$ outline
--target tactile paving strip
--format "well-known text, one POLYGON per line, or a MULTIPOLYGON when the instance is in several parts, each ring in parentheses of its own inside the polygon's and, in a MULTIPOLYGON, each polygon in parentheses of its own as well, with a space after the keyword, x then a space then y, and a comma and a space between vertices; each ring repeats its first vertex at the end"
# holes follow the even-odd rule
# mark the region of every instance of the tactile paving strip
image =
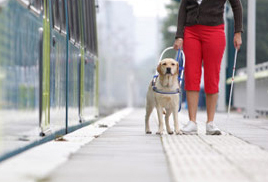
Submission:
POLYGON ((173 176, 173 180, 176 182, 213 182, 267 182, 268 180, 268 152, 254 145, 249 144, 231 135, 212 136, 202 135, 163 135, 162 138, 163 145, 173 176))

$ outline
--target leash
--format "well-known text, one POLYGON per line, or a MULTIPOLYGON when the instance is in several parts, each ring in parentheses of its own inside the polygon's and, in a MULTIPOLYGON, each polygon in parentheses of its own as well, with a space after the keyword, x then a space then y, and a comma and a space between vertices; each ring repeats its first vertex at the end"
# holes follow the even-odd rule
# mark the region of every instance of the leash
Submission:
MULTIPOLYGON (((184 74, 184 73, 185 57, 184 52, 180 49, 179 48, 176 61, 179 63, 179 77, 178 77, 180 88, 183 88, 181 87, 184 74)), ((178 112, 182 111, 181 110, 182 98, 182 93, 180 93, 179 106, 178 112)))
MULTIPOLYGON (((177 53, 176 60, 178 62, 179 66, 178 82, 181 89, 181 85, 183 78, 184 70, 185 60, 185 56, 182 50, 180 48, 177 53)), ((159 75, 157 71, 156 71, 152 81, 152 87, 154 92, 161 94, 180 94, 180 100, 179 98, 180 103, 179 104, 179 108, 178 112, 180 112, 181 108, 182 98, 182 94, 180 89, 179 88, 174 91, 169 92, 165 92, 157 89, 157 87, 155 85, 157 79, 159 75)), ((160 63, 165 52, 173 49, 173 47, 169 47, 165 49, 164 49, 160 56, 158 63, 160 63)))

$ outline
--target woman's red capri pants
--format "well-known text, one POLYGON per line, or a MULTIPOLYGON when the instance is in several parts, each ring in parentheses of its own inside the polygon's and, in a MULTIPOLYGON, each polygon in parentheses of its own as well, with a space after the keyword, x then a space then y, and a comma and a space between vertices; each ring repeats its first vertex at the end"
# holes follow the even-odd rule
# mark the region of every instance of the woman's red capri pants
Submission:
POLYGON ((194 25, 185 27, 184 34, 183 48, 185 55, 186 59, 185 66, 185 90, 190 91, 199 91, 202 72, 202 63, 203 61, 204 73, 204 81, 205 91, 207 94, 211 94, 218 93, 219 89, 219 81, 221 61, 222 59, 226 43, 225 36, 224 28, 224 24, 216 26, 194 25))

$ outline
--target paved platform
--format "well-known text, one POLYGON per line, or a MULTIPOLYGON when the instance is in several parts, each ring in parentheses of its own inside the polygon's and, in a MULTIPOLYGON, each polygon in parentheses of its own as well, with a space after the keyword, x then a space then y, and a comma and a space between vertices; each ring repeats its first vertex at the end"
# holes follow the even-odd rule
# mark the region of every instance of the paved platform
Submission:
MULTIPOLYGON (((264 149, 268 150, 268 118, 266 118, 244 119, 242 114, 239 114, 235 112, 231 112, 231 113, 228 119, 228 117, 227 113, 222 113, 220 112, 215 114, 215 122, 220 128, 222 130, 243 140, 252 144, 258 145, 260 147, 264 149)), ((206 112, 204 111, 199 111, 197 115, 197 120, 199 127, 199 133, 204 134, 204 123, 206 120, 206 112)), ((182 110, 179 114, 180 121, 183 122, 188 121, 188 117, 187 110, 182 110)))
MULTIPOLYGON (((226 114, 217 113, 216 120, 221 129, 232 132, 231 134, 225 133, 220 136, 208 136, 204 135, 205 112, 198 112, 198 131, 199 135, 169 135, 165 134, 160 136, 154 134, 150 135, 144 135, 144 117, 145 113, 144 109, 126 109, 109 117, 99 121, 92 125, 83 128, 63 137, 60 141, 53 141, 32 149, 10 159, 0 163, 0 181, 6 181, 10 182, 14 181, 27 182, 35 181, 40 182, 67 182, 76 181, 113 182, 134 181, 175 182, 179 181, 188 182, 206 182, 213 181, 228 182, 232 181, 237 182, 264 182, 268 181, 268 153, 266 141, 268 134, 267 123, 268 119, 244 120, 241 115, 232 114, 228 122, 226 119, 226 114)), ((153 133, 157 132, 157 123, 156 115, 152 114, 151 123, 153 133)), ((179 119, 183 122, 187 121, 187 113, 183 110, 179 115, 179 119)))
MULTIPOLYGON (((124 118, 116 125, 107 131, 98 138, 90 143, 72 156, 68 163, 64 164, 49 176, 49 182, 69 182, 77 181, 77 177, 79 176, 79 182, 89 182, 87 181, 101 182, 167 182, 171 181, 169 171, 168 163, 161 142, 160 137, 156 135, 144 135, 144 114, 143 110, 136 110, 124 118)), ((152 128, 156 131, 156 125, 152 124, 152 128)))

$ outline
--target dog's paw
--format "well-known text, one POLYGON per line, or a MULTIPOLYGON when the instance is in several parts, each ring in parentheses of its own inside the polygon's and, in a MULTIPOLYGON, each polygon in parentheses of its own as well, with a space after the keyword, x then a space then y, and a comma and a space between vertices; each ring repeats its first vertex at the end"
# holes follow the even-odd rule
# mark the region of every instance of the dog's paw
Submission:
POLYGON ((152 132, 150 131, 146 131, 146 134, 152 134, 152 132))
POLYGON ((180 130, 176 131, 175 130, 176 135, 182 135, 184 133, 180 130))
POLYGON ((163 131, 159 131, 155 133, 158 135, 163 135, 163 131))
POLYGON ((168 131, 168 135, 169 134, 171 135, 175 133, 172 131, 168 131))

